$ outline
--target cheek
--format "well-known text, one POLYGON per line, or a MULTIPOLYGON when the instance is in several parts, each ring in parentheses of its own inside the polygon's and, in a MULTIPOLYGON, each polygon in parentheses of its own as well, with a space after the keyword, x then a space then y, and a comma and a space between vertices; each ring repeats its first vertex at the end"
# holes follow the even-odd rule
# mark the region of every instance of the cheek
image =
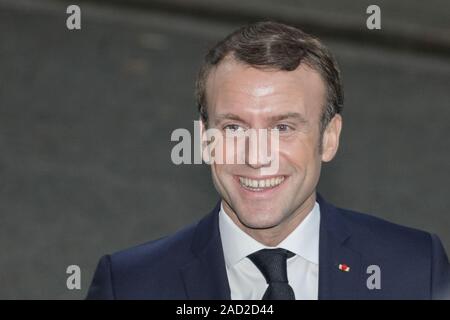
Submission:
POLYGON ((221 164, 213 164, 211 167, 213 178, 213 179, 217 181, 214 183, 219 184, 220 188, 224 188, 225 185, 231 181, 232 177, 232 170, 231 165, 221 164))
POLYGON ((319 158, 319 149, 317 143, 311 139, 307 139, 306 137, 302 139, 300 138, 290 141, 285 141, 280 143, 280 157, 281 161, 285 161, 287 165, 289 165, 303 169, 314 163, 316 163, 319 158))
POLYGON ((215 163, 211 165, 212 174, 215 179, 218 180, 222 178, 223 174, 223 165, 220 165, 215 163))
POLYGON ((221 165, 213 164, 211 166, 211 170, 212 180, 214 185, 216 189, 220 194, 224 192, 225 191, 224 180, 224 176, 223 169, 221 165))

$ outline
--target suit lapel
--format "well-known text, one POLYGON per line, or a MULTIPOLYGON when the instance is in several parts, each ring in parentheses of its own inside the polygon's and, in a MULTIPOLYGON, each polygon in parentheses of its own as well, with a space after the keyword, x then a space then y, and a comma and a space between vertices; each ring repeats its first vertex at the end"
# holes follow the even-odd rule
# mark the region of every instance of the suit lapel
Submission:
POLYGON ((197 225, 191 248, 194 257, 190 262, 181 269, 186 292, 188 299, 193 299, 197 300, 204 299, 208 299, 227 300, 231 299, 223 252, 218 223, 218 214, 220 207, 220 201, 215 209, 197 225))
POLYGON ((364 282, 361 265, 361 257, 360 253, 354 250, 349 246, 351 235, 350 231, 345 224, 344 218, 337 208, 327 203, 318 193, 317 198, 320 207, 321 215, 319 253, 319 299, 361 299, 361 290, 364 282), (345 271, 347 265, 349 271, 345 271))
MULTIPOLYGON (((344 218, 337 208, 326 202, 318 193, 317 200, 320 206, 321 217, 320 228, 319 259, 319 299, 361 299, 364 281, 361 264, 361 254, 349 246, 351 234, 344 222, 344 218), (347 272, 340 269, 339 264, 350 267, 347 272)), ((197 224, 192 244, 193 259, 181 269, 187 297, 195 300, 208 299, 227 300, 231 299, 218 223, 219 202, 214 210, 197 224)))

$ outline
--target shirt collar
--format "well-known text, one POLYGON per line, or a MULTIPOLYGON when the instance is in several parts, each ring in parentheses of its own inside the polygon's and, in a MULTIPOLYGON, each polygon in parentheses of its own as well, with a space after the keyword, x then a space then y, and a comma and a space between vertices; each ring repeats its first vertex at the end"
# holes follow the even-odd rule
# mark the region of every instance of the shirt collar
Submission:
MULTIPOLYGON (((289 236, 281 242, 277 247, 286 249, 317 265, 318 263, 319 250, 320 210, 319 204, 316 202, 312 210, 289 236)), ((225 261, 228 267, 232 267, 246 257, 252 253, 265 248, 270 248, 257 241, 239 228, 225 212, 221 203, 219 214, 219 227, 222 244, 224 252, 225 261)))

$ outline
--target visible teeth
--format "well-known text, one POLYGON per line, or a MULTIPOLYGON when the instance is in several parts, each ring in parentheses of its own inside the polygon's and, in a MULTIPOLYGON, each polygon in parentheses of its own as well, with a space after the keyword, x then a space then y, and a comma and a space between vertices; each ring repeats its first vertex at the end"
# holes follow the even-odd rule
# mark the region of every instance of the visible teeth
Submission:
POLYGON ((259 179, 259 180, 241 177, 239 177, 240 182, 244 187, 257 189, 272 188, 280 184, 284 181, 284 177, 282 176, 280 177, 264 179, 259 179))

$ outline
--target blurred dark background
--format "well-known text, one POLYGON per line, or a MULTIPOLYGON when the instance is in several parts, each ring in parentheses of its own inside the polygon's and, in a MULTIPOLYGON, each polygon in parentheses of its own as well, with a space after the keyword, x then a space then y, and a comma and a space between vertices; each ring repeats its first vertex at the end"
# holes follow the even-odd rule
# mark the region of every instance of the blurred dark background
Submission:
POLYGON ((225 35, 244 23, 266 18, 292 23, 320 37, 336 55, 343 73, 346 98, 342 146, 335 161, 324 166, 319 191, 336 205, 370 213, 397 223, 439 234, 448 252, 450 248, 450 199, 448 183, 450 179, 450 2, 445 0, 373 1, 232 0, 92 1, 0 0, 0 299, 79 299, 85 296, 98 260, 101 256, 172 233, 206 214, 218 199, 206 165, 173 165, 170 158, 172 130, 183 127, 192 131, 197 115, 193 92, 196 73, 206 50, 225 35), (66 27, 66 6, 78 3, 82 12, 82 30, 70 32, 66 27), (381 7, 382 30, 366 30, 366 7, 374 3, 381 7), (74 263, 82 269, 82 290, 66 289, 66 267, 74 263))

